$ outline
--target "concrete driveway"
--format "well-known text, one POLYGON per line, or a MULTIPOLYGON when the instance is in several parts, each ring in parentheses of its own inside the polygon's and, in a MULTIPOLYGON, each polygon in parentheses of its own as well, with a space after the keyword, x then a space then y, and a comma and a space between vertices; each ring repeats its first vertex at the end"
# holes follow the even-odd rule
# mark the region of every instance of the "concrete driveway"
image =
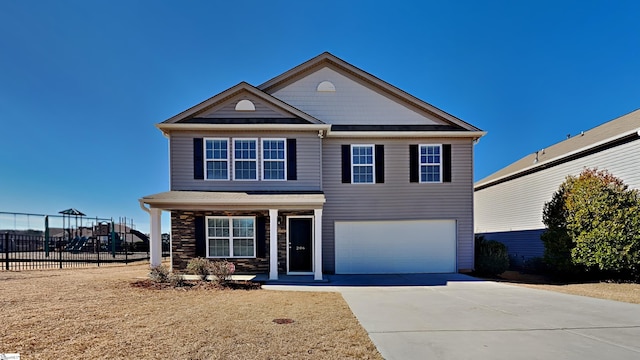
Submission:
POLYGON ((376 276, 332 276, 329 282, 316 286, 291 285, 287 286, 265 285, 266 289, 340 291, 342 295, 385 359, 574 359, 640 359, 640 305, 569 295, 474 279, 463 275, 446 275, 376 276))

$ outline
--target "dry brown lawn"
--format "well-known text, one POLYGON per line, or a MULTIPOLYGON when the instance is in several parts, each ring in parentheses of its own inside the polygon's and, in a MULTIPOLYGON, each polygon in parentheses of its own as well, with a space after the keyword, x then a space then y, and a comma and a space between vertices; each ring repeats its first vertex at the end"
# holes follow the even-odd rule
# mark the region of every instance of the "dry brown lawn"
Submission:
POLYGON ((155 290, 132 287, 131 283, 137 278, 146 276, 148 265, 129 265, 101 268, 12 272, 0 272, 0 353, 20 353, 22 359, 84 358, 175 359, 381 359, 380 355, 339 293, 282 292, 261 290, 193 290, 173 289, 155 290), (272 321, 279 318, 294 319, 291 324, 277 324, 272 321))
POLYGON ((566 284, 551 284, 543 277, 534 275, 520 274, 514 271, 508 271, 500 276, 514 284, 527 287, 564 293, 625 302, 640 304, 640 284, 630 283, 614 283, 600 282, 588 283, 566 284))
POLYGON ((540 284, 520 284, 523 286, 539 289, 560 292, 564 293, 591 297, 640 304, 640 284, 622 283, 607 283, 601 282, 599 283, 591 283, 569 284, 558 285, 540 284))

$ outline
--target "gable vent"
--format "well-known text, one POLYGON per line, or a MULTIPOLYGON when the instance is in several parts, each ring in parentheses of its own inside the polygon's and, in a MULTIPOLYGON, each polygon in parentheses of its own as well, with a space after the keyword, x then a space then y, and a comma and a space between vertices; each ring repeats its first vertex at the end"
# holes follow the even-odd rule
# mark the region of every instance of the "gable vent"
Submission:
POLYGON ((334 84, 329 81, 323 81, 319 83, 316 90, 319 92, 335 92, 336 90, 334 84))
POLYGON ((255 106, 253 102, 249 100, 243 99, 238 102, 235 107, 235 111, 255 111, 255 106))

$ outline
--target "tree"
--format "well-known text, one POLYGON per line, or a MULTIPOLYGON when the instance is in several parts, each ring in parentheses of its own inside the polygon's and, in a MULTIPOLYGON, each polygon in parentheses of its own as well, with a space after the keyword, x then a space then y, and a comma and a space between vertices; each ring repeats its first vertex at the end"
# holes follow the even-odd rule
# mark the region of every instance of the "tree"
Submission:
POLYGON ((583 267, 587 269, 598 269, 605 272, 614 272, 624 276, 631 275, 636 276, 640 275, 639 267, 640 253, 640 196, 637 190, 632 190, 620 180, 605 170, 585 169, 578 177, 569 176, 554 195, 551 201, 545 204, 543 212, 543 221, 547 228, 542 238, 545 245, 545 261, 559 271, 573 271, 583 267))

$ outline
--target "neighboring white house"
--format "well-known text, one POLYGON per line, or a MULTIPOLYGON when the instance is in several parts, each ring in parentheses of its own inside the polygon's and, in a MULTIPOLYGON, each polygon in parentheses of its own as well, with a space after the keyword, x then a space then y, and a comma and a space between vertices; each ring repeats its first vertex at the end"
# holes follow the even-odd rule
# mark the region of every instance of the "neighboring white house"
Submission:
POLYGON ((549 201, 568 175, 578 175, 584 168, 596 168, 600 170, 607 170, 633 188, 640 188, 640 109, 630 113, 546 148, 541 148, 512 164, 475 183, 474 188, 474 215, 475 233, 488 239, 500 241, 508 246, 510 255, 520 261, 531 257, 542 256, 545 249, 539 237, 544 230, 542 216, 544 204, 549 201))

